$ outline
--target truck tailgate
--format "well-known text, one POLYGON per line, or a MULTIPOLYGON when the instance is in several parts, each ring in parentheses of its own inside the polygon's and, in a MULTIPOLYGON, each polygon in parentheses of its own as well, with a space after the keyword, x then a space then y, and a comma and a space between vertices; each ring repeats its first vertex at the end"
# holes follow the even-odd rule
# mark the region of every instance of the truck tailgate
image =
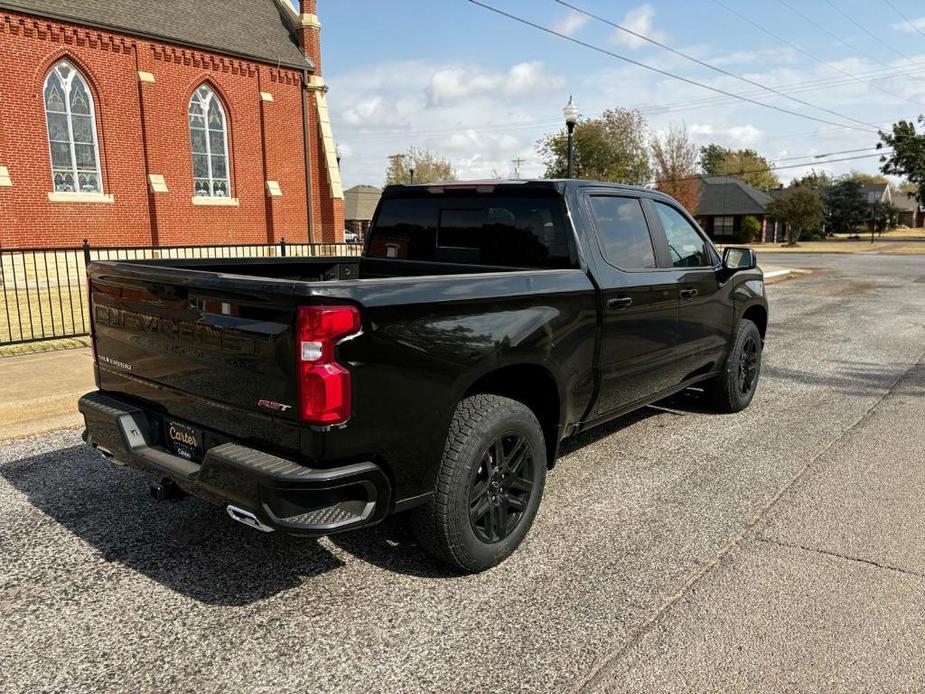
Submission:
POLYGON ((221 405, 223 427, 235 428, 235 418, 227 416, 230 408, 297 424, 296 360, 293 335, 295 315, 292 281, 236 276, 232 290, 222 274, 133 263, 95 263, 90 266, 90 302, 100 386, 106 390, 119 390, 159 402, 171 414, 191 413, 191 401, 210 402, 212 412, 216 403, 221 405))

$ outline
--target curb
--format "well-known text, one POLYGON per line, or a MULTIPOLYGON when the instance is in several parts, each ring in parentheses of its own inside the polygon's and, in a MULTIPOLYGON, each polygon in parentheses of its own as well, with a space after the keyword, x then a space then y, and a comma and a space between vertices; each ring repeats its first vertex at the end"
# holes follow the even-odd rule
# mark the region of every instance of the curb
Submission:
POLYGON ((770 285, 783 282, 796 276, 796 272, 791 269, 783 269, 779 270, 776 270, 764 273, 764 280, 766 285, 770 285))

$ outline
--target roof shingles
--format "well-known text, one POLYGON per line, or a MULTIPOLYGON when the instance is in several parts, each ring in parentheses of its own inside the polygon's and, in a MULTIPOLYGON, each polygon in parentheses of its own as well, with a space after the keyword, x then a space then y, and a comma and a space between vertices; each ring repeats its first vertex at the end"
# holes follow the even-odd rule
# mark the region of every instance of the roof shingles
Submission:
POLYGON ((131 34, 156 37, 164 40, 272 63, 304 68, 312 66, 302 53, 284 15, 287 10, 275 0, 171 0, 167 3, 143 0, 0 0, 0 8, 81 24, 91 25, 131 34))
POLYGON ((769 194, 733 177, 717 176, 702 176, 701 181, 701 193, 696 212, 697 216, 763 215, 767 205, 772 198, 769 194))

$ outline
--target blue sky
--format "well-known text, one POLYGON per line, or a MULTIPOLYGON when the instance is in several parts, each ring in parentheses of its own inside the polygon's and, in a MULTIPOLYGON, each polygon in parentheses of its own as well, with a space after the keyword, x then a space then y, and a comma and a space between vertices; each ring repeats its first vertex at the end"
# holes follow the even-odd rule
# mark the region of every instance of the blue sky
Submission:
MULTIPOLYGON (((535 148, 536 139, 560 126, 562 107, 572 93, 585 116, 612 107, 640 108, 647 117, 652 134, 661 132, 670 124, 684 124, 697 143, 717 142, 729 146, 754 148, 776 162, 801 166, 778 174, 785 180, 815 167, 841 174, 851 168, 876 171, 875 158, 803 167, 799 157, 875 145, 878 138, 872 133, 819 123, 726 98, 622 62, 495 15, 464 0, 353 0, 346 2, 321 1, 323 60, 335 133, 343 154, 342 168, 345 184, 382 183, 388 155, 414 146, 431 148, 449 157, 463 179, 511 174, 513 158, 523 158, 522 175, 540 175, 543 169, 535 148)), ((578 14, 552 0, 485 0, 488 4, 645 63, 720 88, 826 120, 857 126, 841 115, 881 127, 899 118, 912 119, 925 109, 925 7, 911 0, 890 0, 922 33, 916 32, 883 0, 768 0, 764 2, 720 1, 822 61, 818 62, 753 27, 711 0, 633 2, 574 0, 574 4, 741 76, 766 84, 839 114, 821 112, 724 76, 578 14), (798 17, 784 2, 805 15, 798 17), (823 26, 828 35, 807 20, 823 26)))

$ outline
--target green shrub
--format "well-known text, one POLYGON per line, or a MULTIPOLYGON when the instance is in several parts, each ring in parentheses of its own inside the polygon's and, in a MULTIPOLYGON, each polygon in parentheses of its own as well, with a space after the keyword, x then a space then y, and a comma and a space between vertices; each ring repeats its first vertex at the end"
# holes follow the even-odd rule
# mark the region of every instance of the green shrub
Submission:
POLYGON ((760 238, 761 230, 761 224, 758 219, 753 216, 747 216, 742 220, 740 236, 743 243, 752 243, 760 238))

